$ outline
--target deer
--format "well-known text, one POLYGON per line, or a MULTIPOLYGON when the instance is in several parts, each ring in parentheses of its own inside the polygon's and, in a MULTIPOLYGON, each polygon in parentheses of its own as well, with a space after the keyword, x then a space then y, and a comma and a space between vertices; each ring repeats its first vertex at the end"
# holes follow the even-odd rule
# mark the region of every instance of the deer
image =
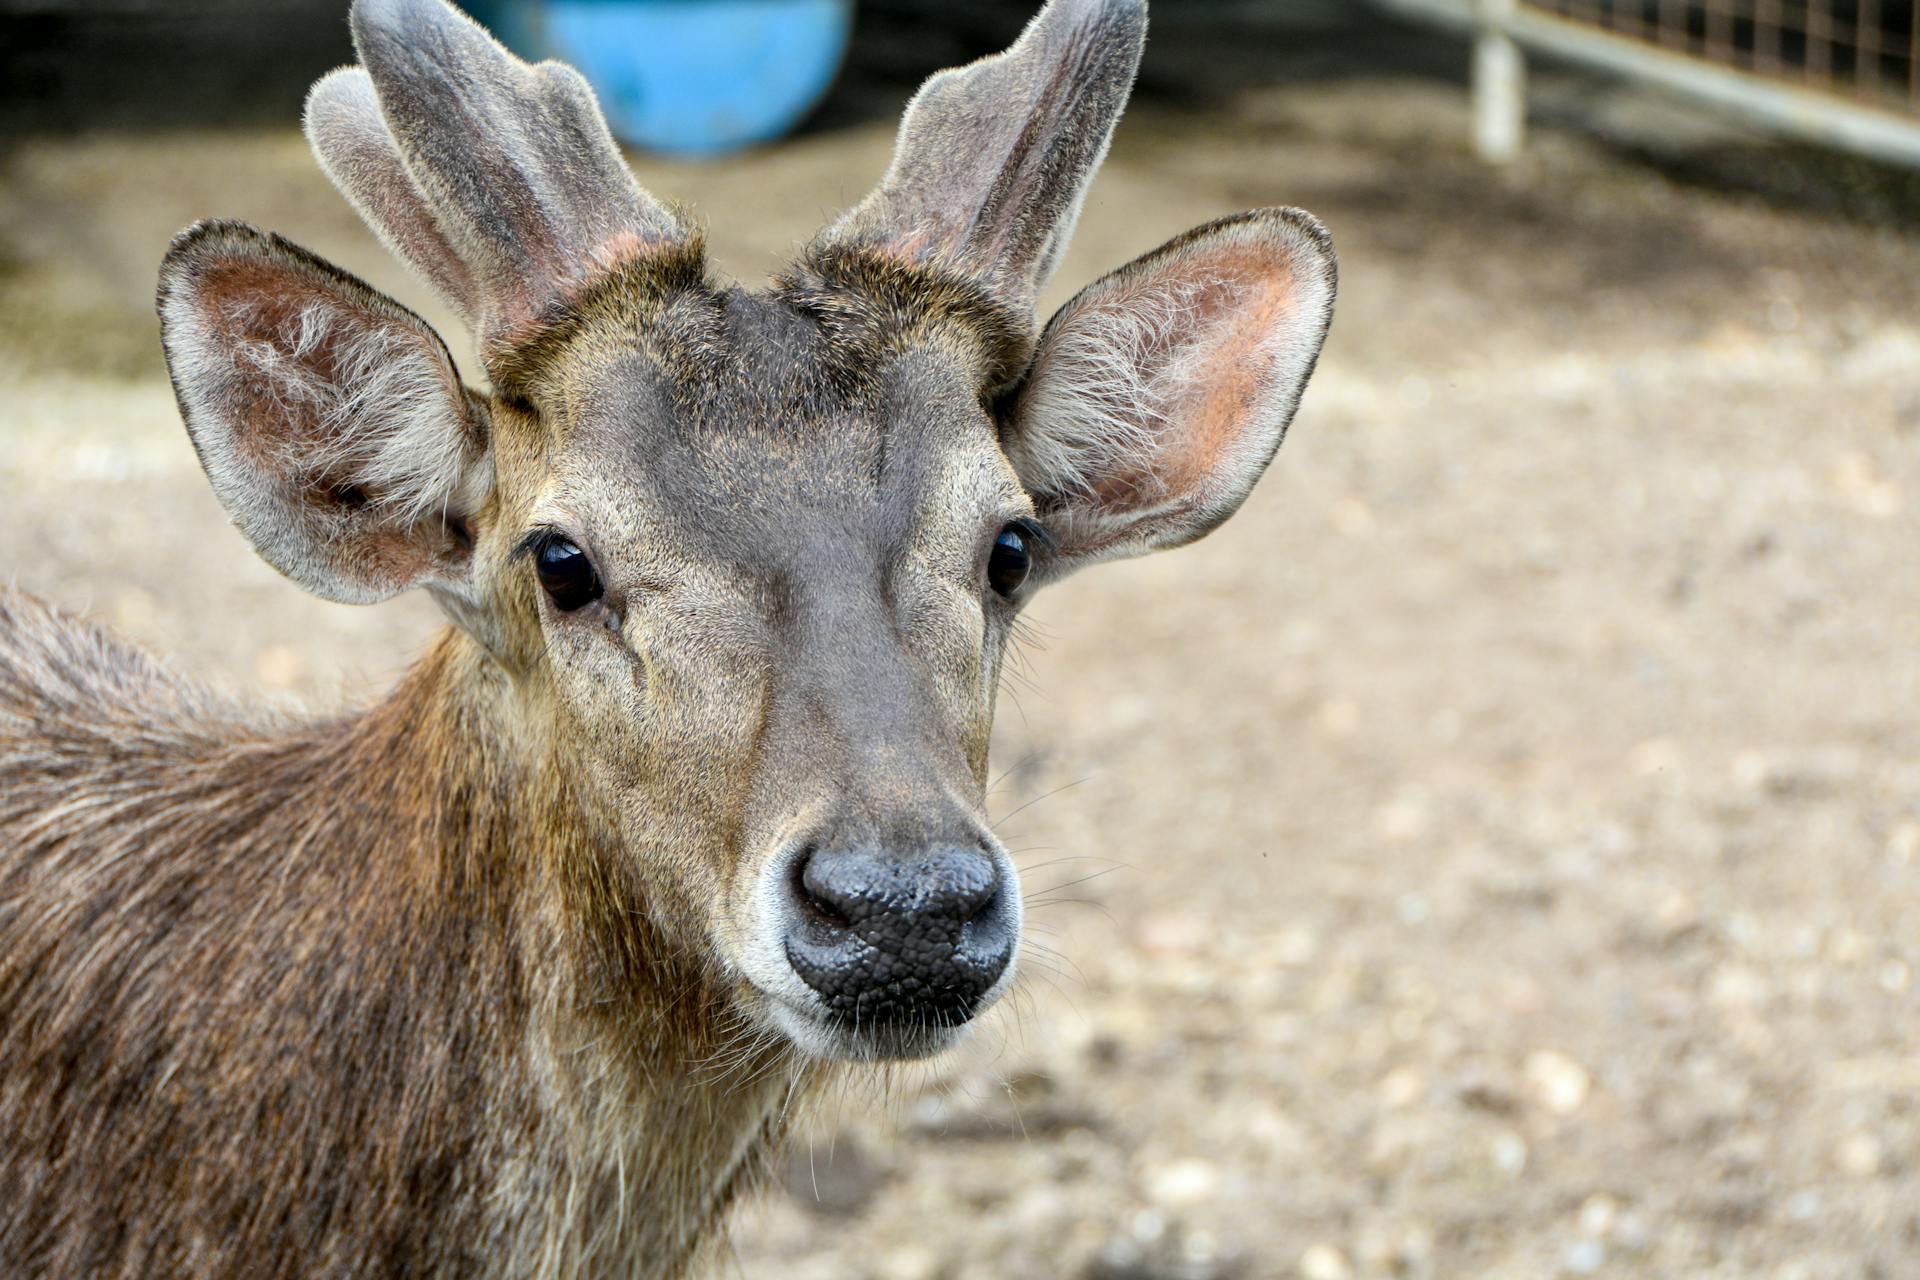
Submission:
POLYGON ((1329 326, 1337 272, 1328 232, 1304 211, 1266 207, 1202 225, 1089 285, 1040 326, 1035 311, 1128 97, 1145 44, 1145 0, 1051 0, 1007 51, 931 77, 908 103, 885 176, 760 289, 722 281, 707 263, 699 227, 640 187, 576 71, 521 61, 445 0, 354 0, 349 20, 358 61, 312 88, 304 128, 322 169, 374 231, 471 329, 484 387, 464 381, 444 340, 410 309, 288 240, 235 221, 201 221, 174 239, 158 274, 160 340, 188 437, 226 514, 269 565, 322 599, 359 605, 422 589, 448 623, 391 691, 368 707, 316 716, 252 705, 181 675, 97 626, 8 588, 0 600, 0 1270, 11 1276, 686 1276, 711 1263, 730 1206, 762 1179, 799 1113, 826 1085, 954 1046, 1013 985, 1024 920, 1018 872, 986 816, 989 735, 1011 628, 1036 591, 1087 565, 1192 542, 1238 510, 1285 436, 1329 326))

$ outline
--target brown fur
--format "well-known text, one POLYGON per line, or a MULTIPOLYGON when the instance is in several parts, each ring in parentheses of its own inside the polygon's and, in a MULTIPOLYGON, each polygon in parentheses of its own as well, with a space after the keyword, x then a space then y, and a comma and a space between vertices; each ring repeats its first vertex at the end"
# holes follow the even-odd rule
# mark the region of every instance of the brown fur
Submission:
POLYGON ((667 945, 643 915, 617 910, 579 856, 590 843, 550 762, 517 754, 493 726, 473 645, 451 632, 385 703, 338 721, 300 723, 244 714, 102 632, 10 593, 0 603, 0 938, 0 1114, 0 1253, 9 1275, 561 1274, 677 1274, 776 1139, 787 1101, 809 1078, 729 1016, 710 966, 667 945))

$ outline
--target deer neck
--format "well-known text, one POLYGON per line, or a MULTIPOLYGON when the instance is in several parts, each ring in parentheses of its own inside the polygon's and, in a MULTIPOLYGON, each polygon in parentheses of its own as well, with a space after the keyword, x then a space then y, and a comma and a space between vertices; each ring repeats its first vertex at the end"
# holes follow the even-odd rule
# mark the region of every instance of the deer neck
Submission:
POLYGON ((622 860, 630 857, 584 804, 567 771, 515 717, 508 676, 465 634, 450 629, 383 703, 362 717, 349 738, 364 792, 355 806, 370 819, 406 833, 403 870, 395 877, 454 928, 490 937, 472 981, 501 989, 472 992, 508 1020, 509 1068, 495 1105, 512 1109, 524 1150, 496 1149, 499 1175, 514 1184, 499 1194, 523 1206, 522 1225, 502 1242, 527 1274, 631 1273, 634 1257, 649 1259, 643 1274, 671 1275, 707 1241, 729 1202, 760 1173, 819 1073, 734 1011, 719 967, 704 950, 669 932, 622 860))

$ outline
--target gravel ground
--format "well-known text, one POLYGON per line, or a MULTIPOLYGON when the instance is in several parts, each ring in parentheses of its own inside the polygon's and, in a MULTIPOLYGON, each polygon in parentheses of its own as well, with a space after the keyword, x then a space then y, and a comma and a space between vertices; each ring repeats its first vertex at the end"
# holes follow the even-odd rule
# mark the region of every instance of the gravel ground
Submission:
MULTIPOLYGON (((1191 550, 1086 574, 1035 604, 1038 642, 1002 701, 996 810, 1025 867, 1036 933, 1023 992, 957 1058, 825 1107, 778 1190, 737 1218, 732 1275, 773 1278, 1208 1280, 1559 1276, 1900 1277, 1920 1275, 1920 725, 1920 205, 1901 181, 1657 113, 1604 86, 1546 78, 1534 148, 1512 173, 1487 173, 1463 154, 1464 103, 1455 84, 1383 72, 1137 107, 1093 196, 1055 297, 1197 221, 1262 202, 1309 206, 1334 228, 1344 264, 1336 332, 1277 466, 1239 518, 1191 550)), ((286 233, 418 304, 426 300, 353 221, 290 131, 13 141, 0 157, 0 373, 8 392, 0 471, 0 571, 232 684, 320 703, 375 696, 437 622, 419 600, 358 611, 308 600, 255 559, 217 511, 178 425, 158 359, 148 299, 166 237, 199 215, 242 216, 286 233)), ((711 168, 639 163, 644 181, 705 211, 722 265, 753 279, 883 168, 891 129, 859 123, 711 168)))

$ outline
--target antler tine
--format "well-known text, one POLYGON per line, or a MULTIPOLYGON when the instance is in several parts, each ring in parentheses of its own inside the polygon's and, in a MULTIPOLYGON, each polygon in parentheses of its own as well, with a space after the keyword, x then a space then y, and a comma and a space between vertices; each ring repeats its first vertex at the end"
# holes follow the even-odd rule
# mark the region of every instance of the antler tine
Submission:
POLYGON ((308 98, 303 127, 323 171, 392 253, 417 272, 471 324, 477 324, 483 305, 470 269, 451 246, 423 195, 412 181, 383 118, 372 81, 363 67, 340 68, 316 83, 308 98))
POLYGON ((483 352, 497 354, 524 344, 580 289, 625 259, 686 243, 688 229, 633 179, 583 77, 559 63, 526 64, 444 0, 355 0, 350 23, 363 71, 339 71, 317 84, 308 107, 308 133, 326 171, 389 245, 464 313, 477 332, 483 352))

